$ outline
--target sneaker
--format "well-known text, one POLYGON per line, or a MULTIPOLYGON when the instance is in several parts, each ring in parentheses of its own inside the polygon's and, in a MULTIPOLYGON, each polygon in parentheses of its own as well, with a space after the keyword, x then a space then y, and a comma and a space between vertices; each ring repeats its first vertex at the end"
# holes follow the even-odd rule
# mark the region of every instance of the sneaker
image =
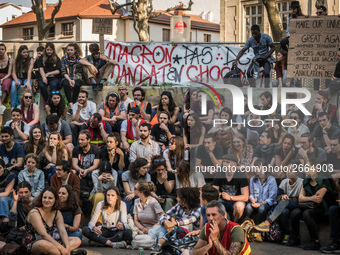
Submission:
POLYGON ((333 241, 329 244, 329 245, 320 249, 320 250, 322 253, 326 253, 330 254, 331 253, 340 254, 340 244, 333 241))
POLYGON ((94 247, 105 247, 105 245, 103 245, 97 242, 90 240, 88 240, 89 245, 93 246, 94 247))
POLYGON ((296 246, 301 244, 299 243, 301 243, 299 238, 293 239, 295 238, 290 238, 286 245, 289 246, 296 246))
POLYGON ((92 84, 92 91, 97 91, 97 84, 92 84))
POLYGON ((127 245, 125 241, 121 241, 119 242, 113 242, 112 248, 113 247, 115 249, 122 249, 127 247, 127 245))
POLYGON ((265 224, 265 222, 263 222, 258 225, 254 226, 254 229, 258 230, 256 231, 265 232, 269 232, 270 228, 270 227, 265 224))
POLYGON ((158 254, 162 252, 162 250, 161 245, 157 244, 157 245, 151 248, 150 254, 158 254))
POLYGON ((87 251, 85 250, 78 250, 77 251, 73 251, 72 250, 71 255, 87 255, 87 251))
POLYGON ((321 247, 320 242, 317 242, 313 241, 309 243, 303 247, 303 250, 320 250, 321 247))
POLYGON ((1 105, 0 110, 0 114, 4 114, 4 112, 6 109, 7 108, 3 105, 1 105))
POLYGON ((97 86, 97 90, 100 91, 104 90, 103 89, 103 83, 99 83, 97 86))
POLYGON ((290 236, 286 234, 285 236, 284 234, 284 237, 282 241, 282 244, 287 244, 290 236))

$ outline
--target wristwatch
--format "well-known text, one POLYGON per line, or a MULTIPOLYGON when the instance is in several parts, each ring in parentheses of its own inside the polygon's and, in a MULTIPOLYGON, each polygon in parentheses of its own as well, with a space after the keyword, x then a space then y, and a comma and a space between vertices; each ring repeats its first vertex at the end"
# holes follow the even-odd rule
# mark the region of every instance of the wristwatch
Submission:
POLYGON ((233 196, 230 196, 230 200, 232 201, 233 200, 233 196))

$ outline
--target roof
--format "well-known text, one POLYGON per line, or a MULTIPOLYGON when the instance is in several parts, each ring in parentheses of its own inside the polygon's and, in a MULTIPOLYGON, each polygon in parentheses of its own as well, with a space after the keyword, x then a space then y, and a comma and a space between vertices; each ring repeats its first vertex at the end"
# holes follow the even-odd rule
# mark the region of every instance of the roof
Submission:
MULTIPOLYGON (((61 20, 79 17, 83 18, 102 17, 120 18, 120 17, 125 14, 123 9, 119 9, 114 16, 112 15, 108 1, 109 0, 63 0, 60 10, 56 16, 56 20, 61 20)), ((204 20, 198 16, 191 14, 186 15, 191 17, 191 29, 198 29, 214 31, 219 32, 220 28, 220 25, 215 23, 204 20)), ((31 11, 30 11, 0 26, 4 28, 15 26, 30 25, 36 23, 36 15, 31 11)), ((163 14, 156 18, 149 20, 150 23, 166 24, 170 24, 170 18, 175 14, 173 12, 163 14)), ((44 14, 47 20, 50 18, 56 4, 52 5, 47 5, 44 14)), ((124 18, 132 19, 132 16, 125 16, 124 18)))
MULTIPOLYGON (((205 20, 201 18, 197 15, 193 14, 185 14, 185 16, 190 16, 191 20, 191 29, 198 29, 214 31, 219 32, 220 30, 220 25, 213 22, 210 22, 205 20)), ((170 13, 165 13, 153 19, 149 20, 150 23, 158 23, 169 24, 170 22, 171 17, 174 16, 174 12, 168 12, 170 13)), ((160 12, 162 11, 157 11, 154 13, 160 12)))
POLYGON ((1 9, 5 7, 10 5, 18 9, 21 9, 21 6, 18 6, 12 3, 6 2, 8 3, 0 3, 0 9, 1 9))
MULTIPOLYGON (((107 0, 63 0, 60 10, 56 15, 56 20, 61 19, 90 15, 107 16, 113 17, 110 8, 110 6, 107 0)), ((21 25, 24 23, 36 23, 36 15, 31 11, 14 19, 2 25, 2 27, 7 27, 21 25)), ((46 19, 49 20, 54 9, 57 4, 52 5, 47 5, 44 14, 46 19)), ((119 17, 123 12, 120 8, 115 16, 119 17)))

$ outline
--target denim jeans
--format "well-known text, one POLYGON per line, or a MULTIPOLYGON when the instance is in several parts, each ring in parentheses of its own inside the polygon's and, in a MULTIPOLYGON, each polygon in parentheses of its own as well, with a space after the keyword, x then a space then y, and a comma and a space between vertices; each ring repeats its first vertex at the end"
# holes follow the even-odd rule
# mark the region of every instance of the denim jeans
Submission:
POLYGON ((174 230, 173 231, 169 233, 167 229, 163 226, 162 225, 158 233, 158 239, 161 239, 162 238, 168 241, 169 241, 173 238, 176 239, 176 231, 178 227, 176 226, 174 226, 174 230))
POLYGON ((102 233, 101 235, 98 235, 93 232, 88 228, 90 227, 85 227, 82 231, 83 235, 89 239, 90 240, 100 243, 100 244, 105 245, 108 239, 112 242, 127 241, 131 241, 132 239, 132 231, 129 229, 120 230, 114 231, 104 228, 101 229, 102 233))
POLYGON ((251 216, 254 210, 258 212, 260 222, 261 222, 265 221, 268 213, 270 209, 270 206, 267 204, 263 204, 259 207, 257 208, 253 208, 251 204, 251 202, 250 202, 246 205, 245 210, 245 216, 251 218, 251 216))
MULTIPOLYGON (((17 99, 17 90, 19 86, 22 85, 26 84, 27 80, 28 79, 23 80, 25 79, 19 79, 18 77, 18 81, 21 83, 19 84, 21 85, 16 85, 14 80, 12 81, 10 94, 11 104, 11 108, 14 108, 18 105, 16 105, 17 99)), ((32 78, 30 81, 30 85, 32 86, 32 78)))
POLYGON ((47 84, 43 83, 42 79, 41 78, 38 80, 38 84, 40 89, 41 94, 45 101, 47 104, 47 102, 49 95, 47 91, 47 87, 50 86, 50 91, 55 91, 60 89, 61 88, 60 84, 60 80, 61 79, 57 78, 48 79, 48 83, 47 84))
POLYGON ((9 210, 10 210, 13 199, 12 195, 7 196, 9 197, 0 197, 0 217, 7 217, 8 219, 9 214, 9 210))
POLYGON ((340 207, 338 206, 334 206, 334 205, 329 208, 329 213, 330 231, 330 240, 335 241, 339 241, 340 237, 340 207))
POLYGON ((50 180, 53 175, 56 174, 56 168, 55 166, 51 166, 50 168, 46 170, 45 174, 45 178, 47 178, 48 183, 50 186, 50 180))
POLYGON ((126 204, 127 210, 127 214, 129 214, 133 215, 134 204, 134 200, 138 198, 135 196, 132 200, 128 201, 126 201, 126 197, 125 196, 123 200, 126 204))

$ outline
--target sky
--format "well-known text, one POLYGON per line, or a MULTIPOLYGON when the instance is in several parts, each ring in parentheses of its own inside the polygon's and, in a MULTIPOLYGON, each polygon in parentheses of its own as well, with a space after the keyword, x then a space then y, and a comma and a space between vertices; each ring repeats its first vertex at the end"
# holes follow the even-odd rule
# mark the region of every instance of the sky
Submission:
MULTIPOLYGON (((6 0, 8 1, 4 0, 0 0, 0 3, 5 3, 9 2, 14 4, 17 5, 21 5, 27 7, 31 7, 31 0, 6 0)), ((52 4, 58 2, 55 0, 46 0, 47 5, 48 4, 52 4)))

